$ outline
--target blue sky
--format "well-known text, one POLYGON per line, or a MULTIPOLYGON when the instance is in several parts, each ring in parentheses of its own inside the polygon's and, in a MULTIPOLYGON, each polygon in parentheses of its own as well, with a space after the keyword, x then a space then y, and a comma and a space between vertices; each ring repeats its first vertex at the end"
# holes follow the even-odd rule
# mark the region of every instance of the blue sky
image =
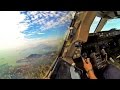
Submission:
POLYGON ((21 32, 25 34, 25 38, 30 38, 28 39, 35 38, 43 38, 43 39, 51 37, 59 37, 57 38, 62 37, 63 37, 65 33, 68 29, 68 27, 70 24, 70 22, 67 22, 63 25, 58 26, 60 25, 53 27, 52 27, 43 31, 41 30, 40 29, 41 26, 38 24, 33 24, 33 25, 28 27, 25 31, 21 32))
MULTIPOLYGON (((113 28, 120 29, 120 18, 116 18, 118 19, 109 19, 104 26, 101 31, 107 31, 113 28)), ((99 24, 100 18, 98 17, 96 17, 93 22, 90 28, 90 33, 93 33, 95 31, 95 27, 96 29, 98 22, 99 24)))
MULTIPOLYGON (((0 50, 3 49, 22 47, 27 47, 31 45, 31 46, 36 43, 40 43, 42 41, 47 42, 45 41, 49 39, 54 40, 52 39, 63 37, 68 29, 69 25, 70 27, 71 20, 73 17, 75 13, 74 11, 21 11, 0 11, 0 50)), ((104 31, 108 30, 112 28, 115 28, 120 29, 120 19, 112 19, 114 20, 109 20, 103 28, 102 31, 104 31)), ((90 29, 90 33, 93 32, 94 32, 95 27, 96 27, 99 20, 100 20, 97 16, 93 23, 90 29)))
POLYGON ((107 21, 107 22, 103 28, 102 31, 107 31, 113 28, 120 29, 120 18, 116 18, 118 19, 112 19, 107 21))
POLYGON ((27 47, 39 44, 43 42, 45 43, 46 42, 52 40, 52 41, 57 38, 63 37, 68 29, 69 26, 74 15, 73 16, 74 12, 72 11, 0 11, 0 46, 0 50, 3 49, 15 49, 21 47, 27 47))
MULTIPOLYGON (((26 15, 26 17, 23 22, 29 24, 29 27, 21 33, 24 33, 25 34, 25 38, 42 38, 57 37, 61 37, 59 36, 63 37, 63 36, 70 25, 71 21, 71 14, 74 12, 64 11, 49 11, 45 12, 47 11, 31 12, 33 13, 29 12, 24 12, 26 11, 20 13, 26 15)), ((101 31, 106 31, 112 29, 110 28, 115 28, 120 29, 120 19, 115 19, 111 20, 108 20, 106 24, 101 31)), ((94 20, 90 29, 90 33, 93 33, 98 24, 100 20, 100 17, 96 17, 94 20)))
POLYGON ((25 34, 25 38, 31 39, 32 38, 43 38, 43 39, 51 37, 63 37, 63 36, 68 29, 69 25, 70 27, 71 20, 71 16, 73 12, 65 11, 49 11, 45 12, 47 11, 31 12, 33 13, 29 12, 24 12, 26 11, 20 13, 23 14, 26 16, 26 17, 22 23, 26 23, 29 24, 28 28, 21 33, 25 34))

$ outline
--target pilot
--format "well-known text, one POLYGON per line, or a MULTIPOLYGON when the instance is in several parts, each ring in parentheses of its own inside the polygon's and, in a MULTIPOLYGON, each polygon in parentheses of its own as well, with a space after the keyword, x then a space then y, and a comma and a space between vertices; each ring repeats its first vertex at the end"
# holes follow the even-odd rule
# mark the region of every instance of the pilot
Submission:
MULTIPOLYGON (((116 67, 110 64, 106 67, 106 68, 104 72, 103 73, 104 78, 107 79, 120 79, 120 69, 119 69, 116 67)), ((91 63, 89 58, 85 59, 87 60, 83 59, 82 59, 84 67, 87 73, 88 77, 88 78, 93 79, 97 79, 96 75, 95 74, 91 63)))

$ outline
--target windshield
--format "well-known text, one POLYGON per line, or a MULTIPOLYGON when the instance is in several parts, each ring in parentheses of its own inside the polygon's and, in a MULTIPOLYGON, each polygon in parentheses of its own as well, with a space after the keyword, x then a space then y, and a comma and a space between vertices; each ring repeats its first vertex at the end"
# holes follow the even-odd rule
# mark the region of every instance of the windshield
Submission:
MULTIPOLYGON (((108 31, 112 29, 114 29, 119 30, 120 28, 120 18, 116 18, 114 19, 108 19, 108 20, 104 26, 101 31, 108 31)), ((101 19, 100 17, 96 16, 90 28, 89 34, 90 33, 94 33, 95 29, 97 28, 97 26, 99 23, 101 19)))
POLYGON ((61 49, 64 42, 65 36, 66 36, 66 32, 71 23, 72 15, 75 12, 69 11, 19 11, 1 11, 0 14, 0 79, 25 79, 23 78, 27 79, 32 78, 30 79, 39 78, 43 78, 53 62, 57 57, 61 49))
POLYGON ((116 30, 120 29, 120 18, 115 18, 117 19, 109 19, 104 26, 101 31, 108 31, 112 29, 116 29, 116 30))
POLYGON ((93 21, 92 25, 91 25, 89 33, 94 33, 94 32, 98 25, 101 19, 100 17, 96 16, 94 20, 93 21))

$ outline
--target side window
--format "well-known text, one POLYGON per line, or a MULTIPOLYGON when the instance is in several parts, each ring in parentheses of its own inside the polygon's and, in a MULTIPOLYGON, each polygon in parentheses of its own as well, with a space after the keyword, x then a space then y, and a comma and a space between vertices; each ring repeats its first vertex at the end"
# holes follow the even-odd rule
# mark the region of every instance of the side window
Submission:
POLYGON ((73 13, 74 15, 74 11, 3 11, 5 12, 0 12, 0 79, 43 79, 50 69, 52 65, 58 56, 59 54, 65 39, 68 28, 70 26, 72 19, 71 20, 73 13))
POLYGON ((89 34, 90 33, 94 33, 94 32, 97 27, 97 26, 99 23, 101 19, 100 17, 96 16, 90 28, 89 34))

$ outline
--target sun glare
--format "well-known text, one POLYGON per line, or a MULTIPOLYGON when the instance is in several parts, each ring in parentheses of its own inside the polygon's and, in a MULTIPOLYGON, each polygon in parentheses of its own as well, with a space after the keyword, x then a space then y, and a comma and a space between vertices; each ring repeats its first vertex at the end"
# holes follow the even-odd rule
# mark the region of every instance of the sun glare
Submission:
POLYGON ((16 11, 0 11, 0 49, 3 48, 1 49, 8 48, 13 48, 19 46, 24 43, 24 34, 21 33, 21 31, 25 30, 26 26, 18 23, 23 20, 24 20, 24 15, 21 15, 20 12, 16 11))

